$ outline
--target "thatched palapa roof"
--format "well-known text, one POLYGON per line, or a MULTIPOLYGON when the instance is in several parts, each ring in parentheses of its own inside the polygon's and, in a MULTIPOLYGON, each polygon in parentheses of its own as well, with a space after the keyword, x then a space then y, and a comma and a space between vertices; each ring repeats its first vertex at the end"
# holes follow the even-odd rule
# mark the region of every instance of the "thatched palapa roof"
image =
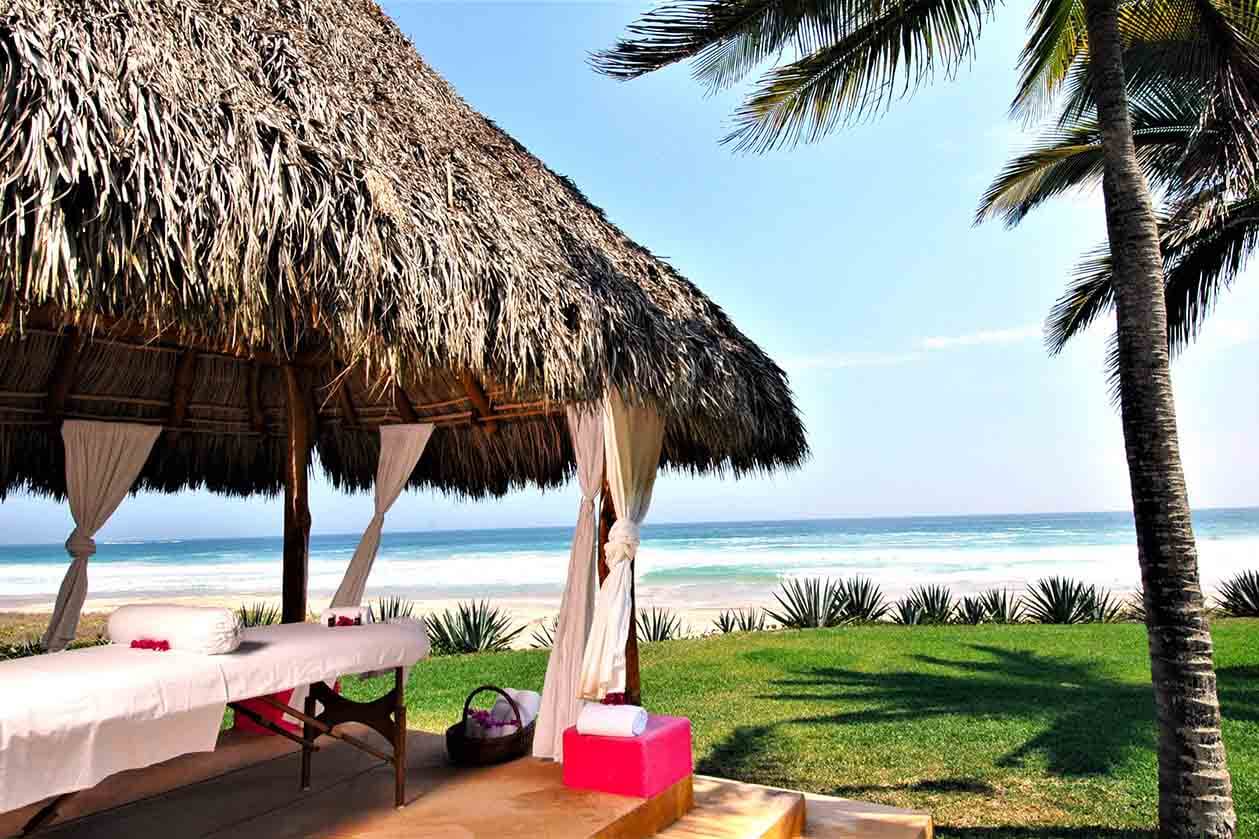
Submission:
POLYGON ((320 463, 337 484, 360 489, 374 479, 378 423, 430 418, 439 426, 412 482, 478 496, 529 483, 555 485, 571 473, 572 455, 560 407, 616 388, 656 405, 667 419, 665 465, 698 471, 771 469, 798 464, 807 449, 785 374, 691 283, 616 228, 568 182, 462 101, 371 0, 8 0, 0 9, 0 445, 0 494, 19 487, 58 494, 62 489, 61 446, 49 429, 64 417, 131 418, 169 426, 145 469, 140 486, 168 490, 197 485, 228 493, 273 492, 280 488, 286 391, 282 365, 295 365, 311 398, 320 463))

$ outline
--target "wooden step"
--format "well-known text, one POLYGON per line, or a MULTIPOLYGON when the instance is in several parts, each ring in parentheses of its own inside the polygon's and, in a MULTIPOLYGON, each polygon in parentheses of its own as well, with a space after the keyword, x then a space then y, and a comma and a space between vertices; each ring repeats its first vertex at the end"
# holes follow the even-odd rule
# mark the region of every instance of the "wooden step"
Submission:
POLYGON ((929 813, 902 809, 876 804, 805 793, 806 823, 802 836, 806 839, 933 839, 933 822, 929 813))
POLYGON ((800 793, 698 775, 694 779, 694 809, 657 835, 661 839, 798 839, 804 826, 805 812, 804 796, 800 793))

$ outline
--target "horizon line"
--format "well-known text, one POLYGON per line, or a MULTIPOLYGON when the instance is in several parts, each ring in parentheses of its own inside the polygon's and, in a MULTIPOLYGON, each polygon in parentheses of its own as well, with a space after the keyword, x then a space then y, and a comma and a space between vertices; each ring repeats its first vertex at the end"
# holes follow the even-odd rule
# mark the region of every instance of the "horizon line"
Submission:
MULTIPOLYGON (((679 521, 646 521, 642 527, 647 530, 654 526, 765 524, 805 522, 881 521, 937 519, 999 518, 1095 515, 1133 515, 1129 509, 1112 510, 1090 510, 952 514, 938 513, 891 515, 853 515, 800 517, 769 519, 726 519, 679 521)), ((103 545, 145 544, 145 543, 283 539, 283 533, 272 535, 243 535, 219 537, 207 536, 188 536, 142 537, 113 540, 97 540, 103 545)), ((443 533, 475 533, 487 531, 526 531, 571 528, 571 523, 560 524, 470 528, 447 528, 439 527, 420 530, 385 530, 383 534, 400 535, 443 533)), ((1231 511, 1259 510, 1259 505, 1241 505, 1237 506, 1211 506, 1191 509, 1191 513, 1231 511)), ((42 547, 61 544, 61 539, 41 542, 0 542, 0 548, 42 547)), ((361 531, 311 531, 310 537, 362 536, 361 531)))

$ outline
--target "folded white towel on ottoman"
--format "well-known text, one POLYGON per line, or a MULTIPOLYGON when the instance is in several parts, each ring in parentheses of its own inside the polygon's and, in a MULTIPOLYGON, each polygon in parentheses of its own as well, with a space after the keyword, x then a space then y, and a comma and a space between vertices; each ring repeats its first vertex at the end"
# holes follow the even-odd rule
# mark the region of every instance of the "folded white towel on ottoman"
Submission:
POLYGON ((123 605, 109 616, 107 628, 108 636, 113 643, 128 646, 132 641, 145 640, 167 641, 171 649, 210 655, 225 654, 235 651, 240 646, 242 627, 239 616, 232 610, 220 607, 187 606, 163 604, 123 605))
POLYGON ((643 733, 648 721, 647 712, 642 707, 630 705, 605 705, 588 702, 582 707, 576 725, 578 733, 585 735, 593 735, 617 737, 635 737, 643 733))

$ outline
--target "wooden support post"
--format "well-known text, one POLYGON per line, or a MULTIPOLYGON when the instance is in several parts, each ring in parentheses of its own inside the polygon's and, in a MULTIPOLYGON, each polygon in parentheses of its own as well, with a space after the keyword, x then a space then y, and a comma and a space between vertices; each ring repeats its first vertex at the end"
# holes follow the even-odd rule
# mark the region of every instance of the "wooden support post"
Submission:
POLYGON ((166 435, 168 440, 172 441, 178 437, 180 428, 185 424, 194 381, 197 362, 197 351, 192 349, 186 349, 180 356, 172 385, 166 435))
POLYGON ((287 400, 287 450, 286 454, 282 608, 282 622, 287 623, 304 622, 307 610, 308 552, 311 521, 308 503, 308 473, 310 449, 310 414, 307 395, 297 368, 287 365, 283 369, 286 384, 287 400))
POLYGON ((83 344, 83 336, 76 327, 68 327, 64 332, 46 389, 47 394, 45 406, 46 414, 50 429, 54 433, 59 433, 67 399, 74 384, 83 344))
MULTIPOLYGON (((641 677, 636 622, 636 587, 634 582, 635 570, 631 563, 631 603, 630 626, 625 649, 626 669, 626 701, 631 704, 641 704, 641 677)), ((606 558, 606 546, 610 530, 616 519, 615 507, 605 478, 602 491, 598 533, 598 577, 601 587, 609 574, 606 558)))
POLYGON ((489 398, 482 385, 478 379, 470 373, 465 372, 461 377, 463 386, 473 407, 474 416, 480 422, 487 433, 493 433, 497 426, 493 419, 493 409, 489 398))

